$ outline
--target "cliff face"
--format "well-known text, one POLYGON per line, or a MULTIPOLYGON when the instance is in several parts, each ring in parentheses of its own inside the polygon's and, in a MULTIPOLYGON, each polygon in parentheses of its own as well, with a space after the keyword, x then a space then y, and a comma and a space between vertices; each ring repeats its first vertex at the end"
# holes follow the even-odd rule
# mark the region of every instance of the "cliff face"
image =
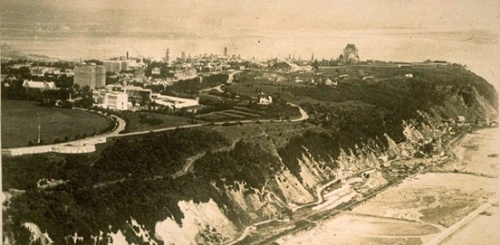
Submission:
MULTIPOLYGON (((354 191, 349 187, 345 187, 344 194, 332 194, 330 199, 317 209, 333 204, 330 208, 356 197, 353 193, 364 194, 386 185, 388 180, 381 174, 383 166, 393 159, 410 158, 417 156, 428 160, 442 152, 444 148, 442 144, 444 137, 448 137, 453 130, 451 124, 445 122, 449 119, 459 120, 463 116, 467 122, 474 122, 484 120, 494 120, 497 116, 496 104, 492 101, 488 101, 474 86, 466 86, 460 89, 450 86, 441 90, 444 100, 439 104, 434 104, 424 111, 418 110, 414 111, 415 117, 402 120, 400 125, 402 137, 395 140, 383 131, 383 138, 369 138, 359 141, 351 147, 342 147, 342 142, 333 142, 337 137, 333 134, 324 134, 325 132, 309 132, 305 135, 297 136, 297 142, 301 143, 296 147, 293 137, 288 145, 278 150, 279 164, 279 171, 265 180, 265 184, 259 189, 247 188, 245 183, 239 182, 235 188, 222 187, 232 203, 250 216, 250 220, 244 223, 246 225, 263 220, 275 218, 285 218, 284 211, 289 210, 297 210, 300 206, 313 203, 319 198, 316 194, 317 190, 324 184, 335 179, 345 179, 366 171, 371 173, 372 177, 364 181, 363 186, 358 188, 354 191), (293 148, 295 164, 286 163, 289 159, 286 148, 293 148), (322 147, 320 154, 314 154, 318 145, 322 147), (310 140, 303 140, 306 136, 310 140)), ((226 234, 226 238, 231 238, 230 234, 226 234)))
MULTIPOLYGON (((497 92, 482 80, 472 76, 465 82, 455 84, 437 83, 420 91, 430 91, 438 98, 423 105, 414 105, 414 101, 397 101, 396 106, 405 105, 396 110, 391 101, 380 103, 370 98, 347 106, 345 102, 328 106, 302 105, 310 113, 323 114, 320 120, 312 121, 302 128, 297 128, 292 124, 285 124, 271 128, 261 135, 249 134, 233 137, 234 132, 254 130, 264 132, 263 126, 255 125, 244 128, 220 128, 201 131, 177 132, 163 136, 149 136, 137 141, 115 143, 119 148, 109 148, 102 156, 112 156, 119 151, 122 168, 115 168, 111 160, 101 160, 88 167, 79 166, 84 172, 101 171, 98 176, 84 176, 89 183, 52 190, 48 193, 38 191, 11 202, 11 207, 44 202, 55 205, 58 219, 77 220, 74 228, 61 225, 61 221, 45 217, 39 219, 30 211, 14 209, 6 214, 16 218, 3 223, 10 242, 23 240, 16 226, 28 224, 30 234, 38 236, 44 233, 44 244, 73 241, 78 244, 99 243, 119 244, 124 241, 153 244, 221 244, 237 238, 248 225, 274 219, 287 219, 294 211, 313 206, 314 210, 328 209, 371 192, 386 185, 395 176, 387 173, 392 163, 399 159, 420 158, 415 164, 431 164, 444 150, 444 142, 470 123, 477 123, 495 119, 498 115, 497 92), (143 156, 138 145, 144 141, 149 145, 169 144, 156 155, 143 156), (193 171, 182 175, 176 174, 189 157, 198 155, 193 164, 193 171), (192 143, 198 145, 187 154, 177 153, 192 143), (141 165, 141 170, 137 172, 124 162, 141 165), (114 204, 102 203, 102 197, 112 197, 114 204), (203 143, 211 138, 217 139, 217 146, 203 143), (449 119, 466 121, 459 125, 451 123, 449 119), (86 211, 96 217, 77 216, 86 211), (173 139, 182 141, 181 147, 172 143, 173 139), (52 195, 62 193, 64 197, 57 199, 52 195), (101 188, 88 188, 98 182, 101 188), (59 200, 60 206, 46 200, 59 200), (109 181, 113 178, 121 178, 121 182, 109 181), (205 141, 197 140, 198 135, 203 135, 205 141), (89 197, 93 206, 87 208, 89 197), (164 159, 176 159, 172 163, 164 159), (175 173, 176 178, 168 178, 175 173)), ((80 172, 72 170, 71 175, 50 176, 55 179, 78 181, 80 172)), ((394 100, 410 100, 408 96, 395 96, 394 100)), ((423 86, 416 81, 412 88, 423 86)), ((389 82, 390 86, 406 86, 389 82)), ((43 212, 43 207, 36 207, 43 212)))

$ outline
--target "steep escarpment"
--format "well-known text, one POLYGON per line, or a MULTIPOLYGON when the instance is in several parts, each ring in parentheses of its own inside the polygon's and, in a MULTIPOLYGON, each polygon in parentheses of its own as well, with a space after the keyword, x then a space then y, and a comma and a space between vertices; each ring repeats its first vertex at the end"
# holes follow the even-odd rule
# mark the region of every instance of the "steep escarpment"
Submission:
MULTIPOLYGON (((392 163, 399 159, 419 159, 415 164, 429 164, 445 151, 445 143, 456 133, 480 122, 497 118, 497 95, 493 88, 482 79, 464 69, 447 70, 416 73, 415 79, 388 78, 375 82, 340 83, 337 87, 317 86, 284 89, 297 97, 313 99, 318 103, 304 102, 299 104, 312 116, 308 122, 296 123, 279 123, 208 127, 118 139, 98 155, 68 156, 54 159, 42 156, 3 159, 3 191, 10 199, 4 203, 4 241, 12 244, 29 243, 36 236, 41 243, 66 244, 118 244, 123 243, 172 244, 218 244, 228 242, 238 237, 248 225, 269 220, 286 221, 300 216, 303 209, 312 212, 333 207, 368 194, 392 181, 392 163), (40 179, 49 179, 55 185, 45 186, 40 179)), ((402 166, 407 172, 413 166, 402 166)))
MULTIPOLYGON (((443 122, 479 123, 494 120, 498 117, 498 96, 492 85, 488 84, 485 80, 462 68, 448 68, 438 71, 417 71, 418 76, 411 79, 393 77, 375 82, 360 81, 351 83, 340 83, 337 87, 325 86, 302 88, 289 88, 288 91, 295 94, 320 100, 324 103, 304 103, 300 105, 311 114, 311 123, 321 126, 321 130, 310 130, 300 136, 293 137, 287 146, 280 149, 280 155, 285 158, 289 168, 298 176, 301 168, 297 165, 303 154, 311 153, 312 160, 327 162, 334 167, 339 167, 339 156, 358 157, 358 161, 352 162, 351 167, 362 164, 356 168, 371 166, 368 162, 374 163, 376 158, 388 156, 394 158, 410 152, 418 152, 420 145, 427 140, 436 140, 445 134, 443 122)), ((375 74, 384 72, 375 69, 370 71, 375 74)), ((416 70, 404 70, 402 74, 416 70)))

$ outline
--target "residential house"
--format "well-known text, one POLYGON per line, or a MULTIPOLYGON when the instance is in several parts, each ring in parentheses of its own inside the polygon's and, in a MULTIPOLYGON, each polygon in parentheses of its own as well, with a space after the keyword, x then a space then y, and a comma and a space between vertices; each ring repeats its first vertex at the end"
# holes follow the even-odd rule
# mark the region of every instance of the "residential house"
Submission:
POLYGON ((262 105, 268 105, 272 104, 272 97, 270 96, 266 96, 264 92, 261 92, 260 94, 259 92, 257 104, 262 105))
POLYGON ((158 67, 154 67, 151 72, 152 75, 160 75, 161 73, 161 69, 158 67))
POLYGON ((45 82, 28 80, 24 80, 23 85, 26 89, 30 89, 45 90, 51 90, 56 89, 56 86, 54 82, 45 82))

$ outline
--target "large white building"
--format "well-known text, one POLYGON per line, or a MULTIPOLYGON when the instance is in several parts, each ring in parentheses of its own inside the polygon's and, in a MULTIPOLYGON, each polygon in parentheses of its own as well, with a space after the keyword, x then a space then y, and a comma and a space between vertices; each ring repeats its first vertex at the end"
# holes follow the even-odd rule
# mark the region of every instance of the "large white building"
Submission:
POLYGON ((102 108, 114 110, 128 110, 128 97, 126 93, 120 91, 116 92, 109 91, 103 90, 94 90, 93 93, 93 98, 96 105, 102 108))
POLYGON ((197 99, 189 99, 170 96, 163 95, 159 94, 152 94, 152 98, 154 102, 162 106, 176 108, 176 109, 194 107, 199 106, 199 102, 197 97, 197 99))
POLYGON ((103 105, 107 108, 113 110, 128 110, 128 97, 126 93, 106 93, 104 99, 104 103, 103 105))

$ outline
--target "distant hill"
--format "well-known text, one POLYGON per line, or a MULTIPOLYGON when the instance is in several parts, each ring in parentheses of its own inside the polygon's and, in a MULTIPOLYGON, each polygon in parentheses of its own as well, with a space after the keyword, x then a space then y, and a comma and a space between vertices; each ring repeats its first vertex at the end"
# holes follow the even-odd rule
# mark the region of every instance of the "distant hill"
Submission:
POLYGON ((0 53, 2 61, 3 60, 16 60, 23 59, 35 61, 55 61, 59 59, 48 57, 50 56, 35 54, 26 54, 16 49, 10 45, 6 43, 2 43, 0 53))

